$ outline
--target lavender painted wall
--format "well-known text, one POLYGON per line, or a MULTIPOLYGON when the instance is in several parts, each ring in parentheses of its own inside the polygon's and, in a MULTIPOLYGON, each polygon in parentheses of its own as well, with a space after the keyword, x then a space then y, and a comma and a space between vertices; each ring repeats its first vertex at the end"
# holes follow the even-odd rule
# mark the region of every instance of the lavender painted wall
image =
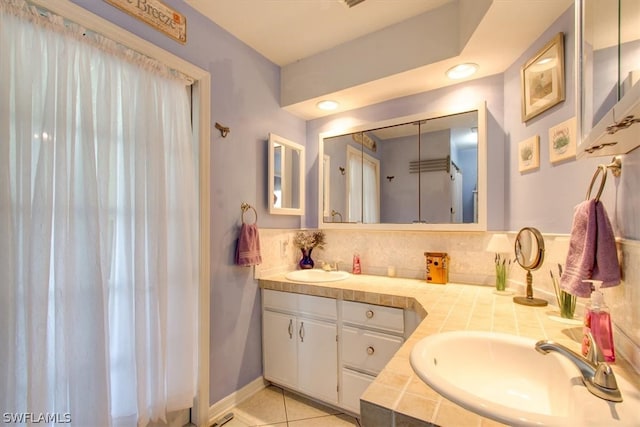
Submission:
POLYGON ((260 297, 257 285, 252 276, 252 269, 233 266, 233 254, 241 217, 240 204, 245 200, 257 209, 261 227, 278 228, 299 228, 300 217, 268 215, 266 200, 266 142, 269 131, 304 144, 305 136, 305 122, 281 109, 279 105, 280 69, 275 65, 181 1, 165 0, 167 4, 185 15, 187 19, 188 41, 184 46, 103 1, 87 0, 72 0, 77 4, 182 58, 208 71, 211 75, 211 123, 219 122, 231 128, 229 136, 223 139, 218 131, 212 128, 211 149, 212 228, 211 285, 211 334, 210 399, 213 403, 234 392, 262 374, 261 349, 260 297))
POLYGON ((488 226, 490 230, 504 230, 504 218, 505 188, 504 177, 505 135, 503 120, 504 115, 503 106, 503 75, 495 75, 489 77, 419 94, 398 98, 370 106, 313 120, 307 122, 307 190, 305 227, 318 227, 318 167, 317 163, 319 134, 333 129, 337 127, 348 128, 364 124, 420 113, 432 113, 450 110, 454 106, 472 106, 486 100, 487 110, 488 144, 488 186, 490 190, 488 197, 488 226))
POLYGON ((418 175, 409 173, 409 162, 417 159, 417 135, 411 136, 392 139, 378 145, 380 150, 381 158, 385 159, 381 163, 381 184, 380 189, 382 202, 380 208, 380 218, 383 223, 409 223, 418 220, 418 175), (392 181, 387 180, 385 176, 395 176, 392 181))
MULTIPOLYGON (((576 115, 575 95, 575 63, 574 10, 571 6, 559 19, 544 32, 540 37, 504 74, 504 123, 507 130, 507 148, 505 160, 505 174, 507 186, 506 217, 505 229, 517 230, 525 226, 536 226, 544 233, 570 233, 574 207, 585 198, 589 184, 598 164, 610 162, 611 157, 585 158, 554 164, 549 162, 548 129, 576 115), (520 109, 520 67, 559 32, 565 33, 565 48, 566 100, 527 122, 522 123, 520 109), (520 174, 516 155, 517 143, 536 134, 540 136, 540 169, 520 174)), ((613 224, 617 236, 632 239, 640 238, 640 225, 636 213, 640 207, 640 197, 637 191, 640 175, 638 164, 640 160, 640 149, 623 156, 624 172, 619 179, 610 175, 601 199, 604 203, 613 224)))

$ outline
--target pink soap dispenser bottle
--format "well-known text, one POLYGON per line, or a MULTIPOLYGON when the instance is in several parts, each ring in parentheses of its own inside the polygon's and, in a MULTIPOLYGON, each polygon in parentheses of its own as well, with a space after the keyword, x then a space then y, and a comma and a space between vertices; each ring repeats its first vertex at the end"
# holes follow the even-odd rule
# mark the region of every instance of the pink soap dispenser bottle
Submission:
POLYGON ((606 362, 615 362, 615 352, 612 331, 611 319, 608 307, 604 301, 604 296, 600 290, 601 281, 593 280, 585 280, 585 282, 590 282, 592 291, 590 300, 585 307, 585 314, 583 331, 582 352, 583 356, 586 356, 589 350, 589 342, 587 334, 590 331, 602 353, 606 362))
POLYGON ((353 257, 352 274, 361 274, 361 266, 360 257, 358 253, 354 253, 353 257))

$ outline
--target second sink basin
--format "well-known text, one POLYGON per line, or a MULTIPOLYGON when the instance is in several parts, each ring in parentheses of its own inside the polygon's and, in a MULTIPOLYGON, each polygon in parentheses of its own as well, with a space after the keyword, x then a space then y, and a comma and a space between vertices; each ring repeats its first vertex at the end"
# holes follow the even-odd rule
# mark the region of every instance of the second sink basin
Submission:
POLYGON ((287 273, 285 276, 288 280, 311 283, 330 282, 343 280, 349 277, 349 273, 342 271, 327 271, 319 269, 307 269, 305 270, 298 270, 287 273))
POLYGON ((624 402, 615 404, 596 397, 588 392, 582 381, 580 372, 575 365, 566 358, 556 353, 540 354, 535 349, 536 340, 512 335, 475 331, 455 331, 431 335, 419 341, 412 350, 410 360, 412 368, 425 383, 447 399, 478 414, 509 425, 528 426, 603 426, 636 425, 640 393, 629 383, 618 376, 618 384, 623 394, 624 402))

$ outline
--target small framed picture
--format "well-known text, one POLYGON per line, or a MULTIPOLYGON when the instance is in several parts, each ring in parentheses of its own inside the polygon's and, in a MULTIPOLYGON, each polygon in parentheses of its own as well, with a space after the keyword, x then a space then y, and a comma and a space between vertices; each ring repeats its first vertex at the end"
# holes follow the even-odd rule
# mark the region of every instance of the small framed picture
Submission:
POLYGON ((518 145, 518 156, 519 172, 525 172, 538 168, 540 164, 539 155, 539 134, 522 141, 518 145))
POLYGON ((557 163, 568 159, 572 159, 576 157, 576 148, 577 144, 576 139, 576 118, 574 117, 548 129, 549 131, 549 155, 551 163, 557 163))
POLYGON ((522 121, 525 122, 536 116, 557 104, 565 100, 564 49, 564 33, 559 33, 529 60, 521 69, 522 111, 522 121))

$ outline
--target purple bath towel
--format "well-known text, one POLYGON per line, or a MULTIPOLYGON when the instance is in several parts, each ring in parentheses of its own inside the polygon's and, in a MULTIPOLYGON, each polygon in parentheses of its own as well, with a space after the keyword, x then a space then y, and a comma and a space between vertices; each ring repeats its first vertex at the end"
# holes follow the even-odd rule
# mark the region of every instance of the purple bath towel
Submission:
POLYGON ((257 265, 261 263, 259 232, 256 224, 247 224, 243 223, 240 232, 237 244, 235 261, 237 265, 244 266, 250 266, 257 265))
POLYGON ((581 297, 589 297, 591 293, 591 285, 582 281, 587 279, 602 280, 602 288, 618 285, 620 281, 620 269, 618 261, 614 234, 610 222, 603 204, 592 199, 581 203, 575 209, 568 252, 566 260, 565 268, 560 280, 561 288, 574 295, 581 297))

